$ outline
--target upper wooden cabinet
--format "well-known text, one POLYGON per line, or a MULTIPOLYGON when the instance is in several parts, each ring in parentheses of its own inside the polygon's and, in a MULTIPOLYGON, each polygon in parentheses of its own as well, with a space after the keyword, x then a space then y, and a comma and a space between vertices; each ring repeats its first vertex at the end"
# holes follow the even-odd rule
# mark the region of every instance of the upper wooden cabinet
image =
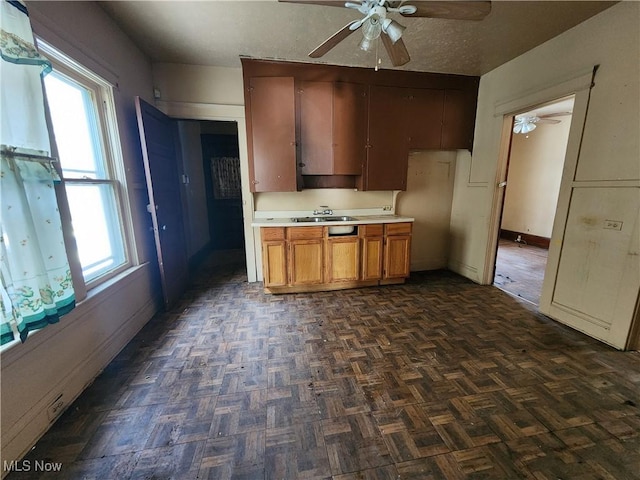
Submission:
POLYGON ((409 147, 412 149, 440 149, 441 145, 442 127, 444 103, 444 91, 433 89, 405 89, 406 100, 404 104, 405 111, 404 120, 409 137, 409 147))
POLYGON ((364 190, 406 190, 409 149, 472 149, 479 77, 390 70, 375 71, 370 69, 249 59, 242 59, 251 187, 252 192, 277 191, 293 191, 304 188, 356 188, 364 190))
POLYGON ((300 134, 299 147, 300 156, 299 160, 300 174, 305 175, 361 175, 366 153, 367 117, 367 87, 363 85, 335 82, 302 81, 299 85, 298 91, 299 101, 300 134))
POLYGON ((409 144, 409 133, 406 127, 405 119, 407 104, 407 96, 405 90, 400 87, 374 86, 370 86, 370 107, 367 160, 364 174, 363 185, 365 190, 406 190, 409 144))
POLYGON ((247 107, 248 145, 250 161, 249 169, 252 192, 297 191, 296 164, 294 77, 256 77, 251 79, 246 97, 247 107))
POLYGON ((476 107, 476 103, 475 98, 469 98, 469 93, 462 90, 447 89, 445 92, 444 103, 443 118, 442 135, 440 147, 442 150, 463 149, 471 149, 473 145, 473 137, 475 121, 476 107))
POLYGON ((361 175, 366 157, 368 110, 368 86, 359 84, 336 82, 333 86, 333 135, 334 169, 333 174, 340 175, 361 175))

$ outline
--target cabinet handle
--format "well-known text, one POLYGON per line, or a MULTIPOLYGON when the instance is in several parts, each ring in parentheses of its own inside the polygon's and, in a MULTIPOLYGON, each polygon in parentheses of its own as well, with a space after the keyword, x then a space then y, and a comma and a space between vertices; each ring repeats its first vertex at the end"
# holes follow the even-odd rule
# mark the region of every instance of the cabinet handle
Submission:
POLYGON ((302 168, 306 166, 306 164, 301 162, 301 163, 298 164, 298 166, 302 168))
POLYGON ((255 180, 254 180, 250 183, 254 184, 254 185, 259 183, 259 181, 255 180))

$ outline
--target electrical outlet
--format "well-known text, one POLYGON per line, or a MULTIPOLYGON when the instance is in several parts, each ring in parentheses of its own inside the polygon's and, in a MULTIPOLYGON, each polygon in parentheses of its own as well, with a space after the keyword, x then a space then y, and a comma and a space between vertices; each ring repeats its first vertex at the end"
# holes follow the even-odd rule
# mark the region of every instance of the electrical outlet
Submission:
POLYGON ((622 229, 623 221, 605 220, 604 223, 604 229, 618 230, 619 231, 622 229))
POLYGON ((384 205, 386 206, 383 206, 383 211, 391 211, 392 207, 393 206, 388 205, 384 205))
POLYGON ((49 420, 53 420, 57 418, 63 411, 65 406, 65 403, 62 397, 62 393, 50 405, 47 410, 49 420))

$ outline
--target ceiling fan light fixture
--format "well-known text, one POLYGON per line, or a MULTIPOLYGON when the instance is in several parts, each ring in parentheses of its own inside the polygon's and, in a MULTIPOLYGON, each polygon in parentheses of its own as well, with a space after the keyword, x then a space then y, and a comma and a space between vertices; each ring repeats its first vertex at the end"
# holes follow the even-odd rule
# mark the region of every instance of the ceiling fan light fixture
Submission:
POLYGON ((373 44, 373 40, 370 40, 365 37, 364 36, 359 45, 360 49, 364 51, 370 51, 372 48, 373 44))
POLYGON ((372 16, 365 21, 362 26, 364 38, 370 40, 370 41, 374 40, 380 36, 382 32, 382 25, 378 16, 372 16))
POLYGON ((389 37, 394 44, 401 38, 403 33, 406 28, 402 25, 395 21, 387 18, 383 22, 382 29, 389 37))
POLYGON ((363 38, 359 45, 362 50, 366 51, 370 51, 372 48, 376 39, 379 38, 382 32, 382 24, 377 16, 372 16, 364 21, 362 25, 363 34, 363 38))

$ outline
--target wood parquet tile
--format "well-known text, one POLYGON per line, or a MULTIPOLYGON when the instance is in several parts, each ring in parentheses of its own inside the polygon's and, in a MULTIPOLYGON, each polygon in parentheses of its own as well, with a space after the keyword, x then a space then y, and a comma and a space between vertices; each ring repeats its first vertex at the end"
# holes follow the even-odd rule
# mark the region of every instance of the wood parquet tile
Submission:
POLYGON ((7 479, 238 479, 399 480, 529 479, 533 480, 640 479, 640 353, 619 352, 537 314, 531 306, 493 287, 479 286, 448 272, 414 273, 405 285, 306 294, 264 295, 261 284, 247 284, 241 267, 228 265, 221 269, 204 266, 176 309, 155 316, 54 425, 25 458, 64 463, 61 473, 11 472, 7 479))

